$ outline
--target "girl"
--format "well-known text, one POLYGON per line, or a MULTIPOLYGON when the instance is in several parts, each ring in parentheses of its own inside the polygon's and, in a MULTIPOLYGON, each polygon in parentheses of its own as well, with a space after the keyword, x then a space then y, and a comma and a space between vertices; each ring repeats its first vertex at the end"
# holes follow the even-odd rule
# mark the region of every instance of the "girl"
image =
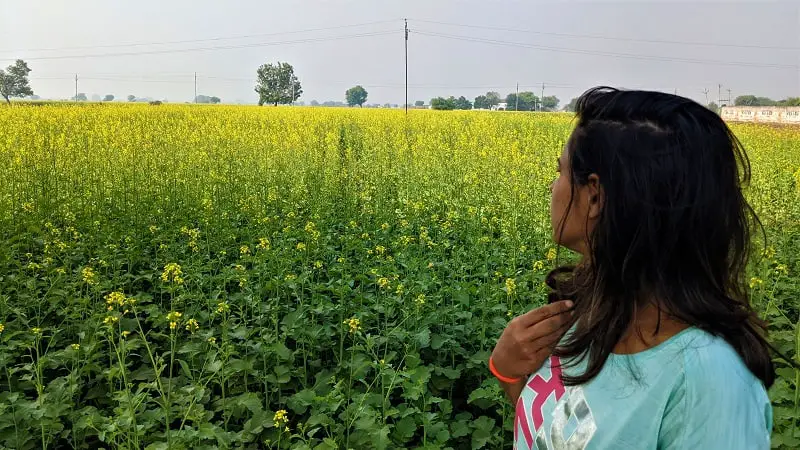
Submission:
POLYGON ((664 93, 593 88, 577 100, 577 125, 558 160, 559 175, 552 185, 551 219, 555 242, 583 256, 577 266, 556 269, 547 278, 556 301, 512 320, 498 341, 488 364, 515 406, 514 440, 516 449, 769 449, 773 412, 766 392, 775 376, 763 325, 751 308, 743 280, 750 246, 750 227, 760 223, 742 193, 741 184, 749 180, 749 162, 740 143, 718 115, 691 100, 664 93))

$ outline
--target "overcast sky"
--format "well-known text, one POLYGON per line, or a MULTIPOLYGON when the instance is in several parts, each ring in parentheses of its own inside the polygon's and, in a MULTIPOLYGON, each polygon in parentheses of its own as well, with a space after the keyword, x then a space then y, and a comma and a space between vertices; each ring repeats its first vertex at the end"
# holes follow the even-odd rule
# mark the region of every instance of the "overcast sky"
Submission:
POLYGON ((409 18, 409 101, 428 100, 435 96, 464 95, 470 98, 493 89, 504 95, 516 89, 533 91, 558 96, 563 104, 587 88, 597 84, 674 91, 701 101, 717 99, 719 83, 724 97, 750 93, 777 98, 800 95, 800 1, 768 2, 568 2, 433 0, 272 1, 148 0, 126 1, 92 0, 0 0, 0 62, 4 67, 19 57, 29 62, 34 93, 46 98, 68 98, 74 95, 74 73, 79 75, 79 91, 88 95, 113 93, 119 99, 131 94, 177 102, 192 101, 196 71, 199 94, 220 96, 225 102, 255 102, 258 98, 253 90, 256 67, 265 62, 284 61, 293 64, 304 88, 303 101, 343 100, 346 88, 361 83, 369 92, 368 103, 404 103, 403 18, 409 18))

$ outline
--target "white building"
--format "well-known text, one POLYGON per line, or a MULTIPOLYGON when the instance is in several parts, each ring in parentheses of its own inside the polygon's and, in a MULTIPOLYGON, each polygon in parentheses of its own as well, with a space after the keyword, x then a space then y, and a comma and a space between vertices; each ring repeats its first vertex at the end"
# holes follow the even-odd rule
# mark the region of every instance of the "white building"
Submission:
POLYGON ((723 120, 733 122, 748 122, 771 123, 787 123, 800 124, 800 107, 777 107, 745 106, 725 106, 721 108, 720 114, 723 120))
POLYGON ((491 110, 496 111, 505 111, 507 108, 507 104, 506 102, 502 102, 495 105, 494 104, 491 108, 491 110))

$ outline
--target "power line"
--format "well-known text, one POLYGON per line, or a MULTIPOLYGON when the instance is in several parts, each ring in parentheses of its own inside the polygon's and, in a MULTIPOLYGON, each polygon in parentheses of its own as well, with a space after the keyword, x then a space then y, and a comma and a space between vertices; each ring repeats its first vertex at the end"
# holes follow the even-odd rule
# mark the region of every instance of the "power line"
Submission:
POLYGON ((720 47, 783 50, 800 50, 800 47, 787 47, 763 45, 736 44, 686 41, 663 40, 616 37, 597 35, 589 35, 566 33, 516 29, 490 26, 474 25, 417 19, 411 19, 417 22, 465 28, 481 29, 510 32, 577 38, 589 39, 652 43, 678 45, 690 45, 720 47))
POLYGON ((621 53, 602 51, 588 50, 560 47, 545 46, 533 44, 481 38, 459 35, 454 35, 414 29, 415 33, 425 36, 444 38, 454 40, 524 48, 564 53, 569 53, 624 58, 641 60, 660 61, 679 62, 710 65, 722 65, 767 68, 790 69, 796 70, 800 68, 798 65, 778 64, 766 64, 756 63, 697 59, 653 56, 647 55, 621 53))
POLYGON ((79 55, 66 55, 35 57, 26 58, 26 60, 44 60, 75 59, 105 57, 130 56, 178 53, 201 51, 221 50, 247 48, 281 45, 299 44, 317 42, 323 42, 339 40, 379 36, 392 34, 396 34, 398 31, 384 31, 380 32, 375 32, 320 38, 311 38, 286 41, 278 41, 222 46, 181 49, 171 49, 131 52, 79 55))
POLYGON ((100 48, 117 48, 143 46, 180 44, 243 39, 281 35, 333 30, 340 29, 361 27, 396 22, 396 20, 385 20, 380 21, 316 28, 279 32, 245 35, 184 40, 135 43, 115 44, 84 46, 65 47, 55 48, 24 49, 12 50, 0 50, 0 53, 13 53, 26 52, 53 51, 74 50, 100 48))

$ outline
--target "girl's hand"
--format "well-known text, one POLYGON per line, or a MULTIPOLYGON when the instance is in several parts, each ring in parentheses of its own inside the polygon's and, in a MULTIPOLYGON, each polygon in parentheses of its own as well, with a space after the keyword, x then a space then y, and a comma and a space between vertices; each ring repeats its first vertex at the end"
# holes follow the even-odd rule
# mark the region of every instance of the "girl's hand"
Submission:
POLYGON ((492 353, 492 360, 496 369, 502 376, 512 378, 524 378, 538 370, 551 354, 553 350, 567 330, 569 325, 572 321, 572 312, 573 303, 569 301, 559 301, 541 307, 528 312, 511 320, 499 339, 492 353))

